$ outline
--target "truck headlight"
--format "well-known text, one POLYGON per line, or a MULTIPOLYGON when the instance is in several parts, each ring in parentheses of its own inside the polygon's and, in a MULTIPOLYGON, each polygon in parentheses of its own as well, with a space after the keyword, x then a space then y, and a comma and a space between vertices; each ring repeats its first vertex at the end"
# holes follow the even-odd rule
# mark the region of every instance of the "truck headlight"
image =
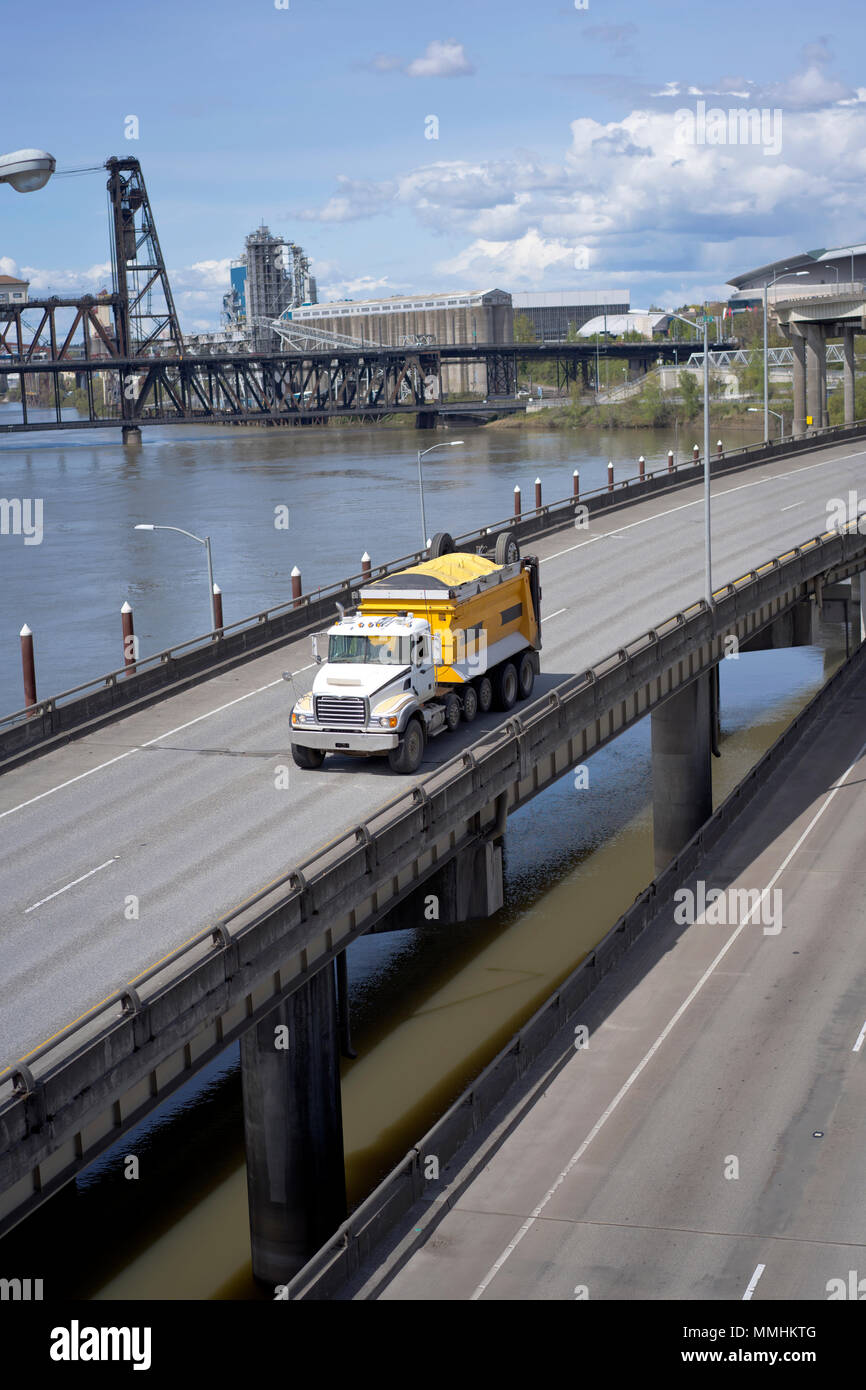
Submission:
POLYGON ((292 725, 295 726, 303 723, 312 722, 312 717, 313 716, 293 711, 291 718, 292 725))
POLYGON ((379 727, 388 728, 397 728, 399 721, 397 716, 388 716, 386 717, 381 717, 371 720, 371 723, 379 727))

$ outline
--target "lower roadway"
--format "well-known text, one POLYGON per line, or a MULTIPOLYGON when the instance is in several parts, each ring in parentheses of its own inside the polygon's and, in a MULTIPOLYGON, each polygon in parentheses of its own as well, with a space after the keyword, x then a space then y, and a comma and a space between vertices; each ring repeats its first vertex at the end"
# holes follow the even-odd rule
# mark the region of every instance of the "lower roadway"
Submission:
MULTIPOLYGON (((0 1067, 17 1060, 220 916, 468 745, 503 716, 490 715, 430 743, 417 779, 402 779, 389 771, 386 760, 360 761, 330 756, 319 772, 301 772, 289 760, 288 716, 294 691, 280 679, 281 669, 291 669, 295 694, 309 689, 312 677, 309 639, 304 638, 7 772, 0 780, 0 946, 5 964, 0 989, 0 1067)), ((544 649, 538 695, 699 598, 703 588, 703 510, 700 486, 636 504, 583 530, 559 532, 531 547, 542 559, 544 649)), ((714 484, 714 580, 720 585, 826 528, 828 499, 864 489, 866 449, 856 441, 790 460, 779 460, 714 484)))
POLYGON ((651 927, 588 1000, 580 1019, 589 1029, 588 1047, 575 1050, 568 1039, 539 1060, 521 1092, 440 1193, 407 1216, 408 1237, 379 1269, 362 1274, 343 1297, 409 1300, 823 1300, 849 1283, 849 1270, 866 1271, 866 1175, 863 1162, 863 1117, 866 1106, 866 961, 863 950, 863 901, 866 894, 866 691, 861 684, 842 699, 820 731, 795 748, 699 871, 704 883, 725 889, 770 890, 759 915, 728 911, 728 923, 677 925, 668 913, 651 927))

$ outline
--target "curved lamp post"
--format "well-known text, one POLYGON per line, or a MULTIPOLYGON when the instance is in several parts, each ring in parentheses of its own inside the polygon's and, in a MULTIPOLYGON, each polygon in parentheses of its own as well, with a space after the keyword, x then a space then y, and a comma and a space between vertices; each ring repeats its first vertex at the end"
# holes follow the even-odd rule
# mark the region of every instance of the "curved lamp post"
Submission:
POLYGON ((422 528, 422 550, 426 549, 429 542, 427 535, 422 472, 422 458, 430 452, 443 447, 453 447, 464 444, 462 440, 441 442, 418 452, 418 474, 421 512, 422 528))
POLYGON ((0 182, 7 182, 17 191, 24 193, 38 190, 44 187, 55 170, 57 162, 53 156, 44 151, 36 149, 24 149, 0 156, 0 182))
POLYGON ((211 545, 210 537, 201 538, 182 528, 171 526, 143 523, 135 525, 134 529, 146 531, 155 531, 162 530, 178 532, 205 546, 207 561, 210 606, 212 623, 211 631, 215 632, 217 628, 217 619, 214 586, 211 545))

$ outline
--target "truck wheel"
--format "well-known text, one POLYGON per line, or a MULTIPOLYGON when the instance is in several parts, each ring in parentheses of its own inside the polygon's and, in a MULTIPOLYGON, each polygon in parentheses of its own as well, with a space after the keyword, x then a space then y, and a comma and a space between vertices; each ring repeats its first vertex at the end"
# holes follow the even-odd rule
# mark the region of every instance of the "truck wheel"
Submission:
POLYGON ((456 693, 452 692, 446 696, 444 703, 444 709, 445 725, 449 731, 454 732, 459 724, 461 716, 461 711, 460 700, 456 693))
POLYGON ((496 564, 502 565, 516 563, 520 557, 519 545, 514 531, 507 531, 499 534, 496 541, 494 553, 494 559, 496 564))
POLYGON ((432 539, 430 549, 431 558, 438 558, 453 552, 454 544, 452 536, 448 533, 437 533, 432 539))
POLYGON ((497 708, 503 711, 511 710, 518 698, 518 681, 517 672, 513 663, 507 662, 501 667, 497 677, 496 686, 496 702, 497 708))
POLYGON ((398 746, 390 751, 388 756, 391 769, 399 773, 408 774, 414 773, 422 761, 424 750, 424 734, 420 721, 412 717, 402 737, 398 746))
POLYGON ((325 751, 297 744, 292 744, 291 749, 293 760, 297 766, 305 770, 315 770, 321 767, 326 756, 325 751))
POLYGON ((519 699, 524 700, 530 697, 533 689, 535 676, 535 666, 532 656, 527 652, 522 655, 518 670, 519 699))
POLYGON ((482 714, 486 714, 492 707, 494 694, 492 682, 489 677, 485 675, 477 679, 475 683, 478 699, 478 709, 482 714))
POLYGON ((462 716, 465 722, 469 723, 473 722, 476 717, 478 712, 479 702, 477 691, 472 684, 466 684, 462 692, 463 700, 462 716))

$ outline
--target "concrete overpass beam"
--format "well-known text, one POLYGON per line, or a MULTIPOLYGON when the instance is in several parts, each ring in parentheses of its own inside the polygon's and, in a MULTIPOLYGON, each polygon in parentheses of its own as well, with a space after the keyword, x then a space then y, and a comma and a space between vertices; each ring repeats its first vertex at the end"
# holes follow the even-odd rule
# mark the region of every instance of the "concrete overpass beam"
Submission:
POLYGON ((345 1219, 346 1204, 339 1065, 339 1040, 333 968, 327 966, 240 1038, 245 1143, 253 1274, 270 1286, 287 1283, 345 1219))
POLYGON ((491 916, 503 906, 504 901, 502 845, 491 840, 471 845, 459 852, 445 865, 427 878, 398 905, 383 916, 372 929, 375 933, 413 928, 432 922, 448 925, 491 916))
POLYGON ((669 699, 651 714, 654 856, 656 874, 662 871, 712 813, 711 741, 712 737, 712 706, 710 682, 715 679, 715 671, 703 674, 669 699))
POLYGON ((807 599, 794 604, 754 636, 741 644, 741 652, 747 652, 815 645, 817 640, 816 629, 818 618, 818 606, 807 599))
POLYGON ((793 417, 792 432, 795 438, 806 433, 807 396, 806 381, 806 345, 804 337, 795 324, 791 326, 790 338, 792 349, 793 369, 792 376, 793 398, 793 417))
POLYGON ((855 337, 853 329, 846 328, 843 337, 843 380, 844 402, 844 424, 852 424, 855 419, 855 337))

